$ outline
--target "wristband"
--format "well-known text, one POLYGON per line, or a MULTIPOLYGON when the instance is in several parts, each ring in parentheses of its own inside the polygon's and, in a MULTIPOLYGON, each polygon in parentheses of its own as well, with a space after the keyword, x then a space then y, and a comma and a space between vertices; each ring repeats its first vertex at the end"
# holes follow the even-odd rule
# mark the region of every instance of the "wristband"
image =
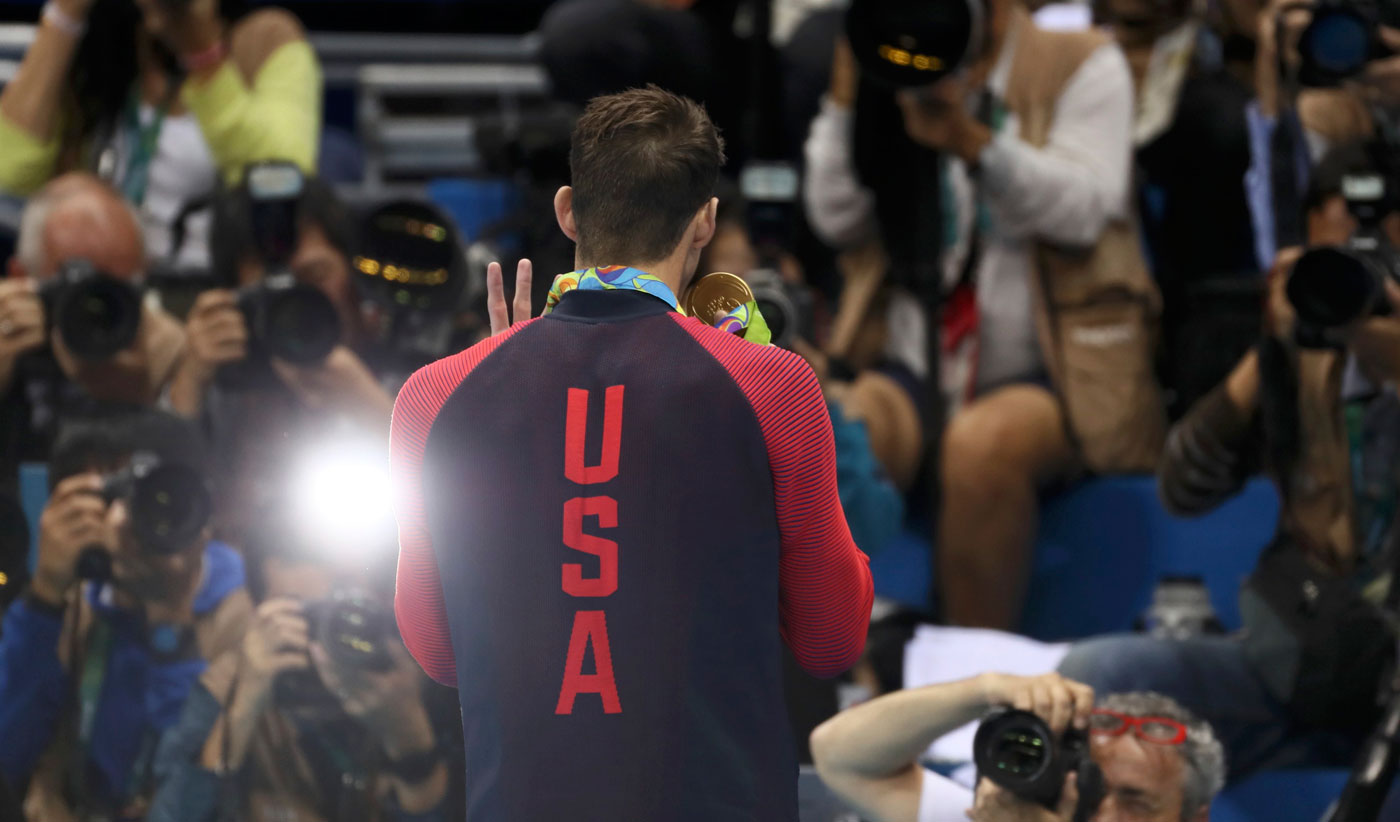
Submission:
POLYGON ((42 8, 41 21, 66 34, 76 39, 81 38, 86 31, 87 26, 85 21, 77 19, 62 9, 57 3, 51 0, 42 8))
POLYGON ((202 51, 184 55, 180 58, 182 65, 189 74, 199 74, 216 68, 223 63, 227 56, 227 48, 222 39, 202 51))

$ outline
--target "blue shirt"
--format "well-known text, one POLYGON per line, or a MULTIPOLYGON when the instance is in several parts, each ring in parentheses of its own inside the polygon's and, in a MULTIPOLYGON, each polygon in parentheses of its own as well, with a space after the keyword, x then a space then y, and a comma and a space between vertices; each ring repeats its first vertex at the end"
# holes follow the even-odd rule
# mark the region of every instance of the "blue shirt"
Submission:
MULTIPOLYGON (((160 732, 174 724, 191 688, 208 663, 200 658, 157 663, 146 648, 143 615, 112 607, 104 587, 90 586, 86 598, 97 619, 103 620, 111 629, 110 650, 97 702, 91 747, 87 754, 88 792, 95 799, 112 803, 124 800, 139 758, 160 732)), ((64 640, 61 614, 36 608, 23 597, 8 608, 0 635, 0 741, 0 774, 17 788, 29 779, 41 754, 48 748, 62 722, 76 707, 74 680, 58 659, 59 642, 64 640)), ((231 547, 215 541, 205 547, 203 579, 193 605, 196 617, 211 612, 230 594, 245 584, 243 560, 231 547)))

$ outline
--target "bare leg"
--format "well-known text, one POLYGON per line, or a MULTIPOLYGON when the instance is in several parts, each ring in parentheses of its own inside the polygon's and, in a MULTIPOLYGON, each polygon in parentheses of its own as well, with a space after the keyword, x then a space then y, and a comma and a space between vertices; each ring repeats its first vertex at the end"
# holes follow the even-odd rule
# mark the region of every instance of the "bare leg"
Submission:
POLYGON ((950 422, 944 436, 942 459, 942 505, 937 546, 938 582, 944 614, 950 624, 1011 630, 1017 625, 1028 581, 1032 546, 1036 531, 1039 488, 1074 466, 1075 456, 1065 434, 1059 405, 1049 391, 1033 385, 1014 385, 999 389, 962 410, 950 422))

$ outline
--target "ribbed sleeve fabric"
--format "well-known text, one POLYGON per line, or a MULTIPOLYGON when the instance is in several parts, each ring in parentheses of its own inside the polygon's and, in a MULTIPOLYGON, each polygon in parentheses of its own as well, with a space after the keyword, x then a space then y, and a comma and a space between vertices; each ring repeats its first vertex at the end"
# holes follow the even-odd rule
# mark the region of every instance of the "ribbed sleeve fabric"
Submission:
POLYGON ((815 676, 832 677, 854 666, 863 649, 873 600, 873 588, 867 558, 853 542, 838 496, 833 434, 824 398, 815 374, 797 354, 770 346, 758 346, 674 313, 671 317, 726 369, 749 401, 758 420, 767 447, 781 541, 780 574, 780 611, 782 636, 803 668, 815 676))
POLYGON ((391 426, 390 457, 400 547, 395 602, 395 612, 400 632, 410 652, 428 674, 439 683, 455 688, 457 683, 454 655, 434 548, 427 525, 422 480, 424 453, 433 423, 446 401, 477 365, 505 341, 533 322, 521 323, 458 354, 430 364, 410 377, 396 399, 391 426))

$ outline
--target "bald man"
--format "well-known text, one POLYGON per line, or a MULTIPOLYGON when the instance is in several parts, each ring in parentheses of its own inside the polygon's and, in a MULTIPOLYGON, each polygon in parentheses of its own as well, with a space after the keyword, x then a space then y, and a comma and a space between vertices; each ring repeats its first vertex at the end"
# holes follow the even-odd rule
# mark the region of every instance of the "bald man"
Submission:
POLYGON ((0 397, 0 458, 5 474, 1 489, 19 460, 44 459, 53 427, 68 405, 78 401, 94 400, 153 405, 181 353, 184 337, 180 323, 149 301, 145 303, 138 335, 130 347, 103 361, 85 360, 73 354, 46 321, 39 291, 43 282, 55 276, 64 263, 82 258, 112 276, 135 282, 144 274, 145 254, 141 230, 133 210, 115 191, 90 174, 70 173, 52 181, 29 201, 23 214, 16 255, 8 263, 8 278, 0 281, 0 397), (53 354, 52 360, 42 357, 21 358, 48 345, 53 354))

